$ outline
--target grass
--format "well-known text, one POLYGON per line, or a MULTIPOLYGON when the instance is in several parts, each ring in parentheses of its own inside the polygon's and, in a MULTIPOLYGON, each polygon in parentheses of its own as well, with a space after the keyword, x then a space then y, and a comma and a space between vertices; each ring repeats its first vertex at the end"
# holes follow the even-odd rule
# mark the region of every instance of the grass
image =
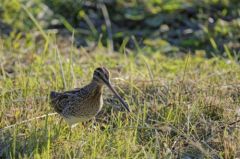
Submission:
POLYGON ((240 142, 238 123, 230 124, 239 119, 240 88, 239 84, 240 78, 239 65, 233 61, 217 57, 208 60, 199 55, 188 55, 180 57, 168 57, 156 52, 149 54, 143 50, 136 52, 106 54, 107 49, 100 45, 92 52, 87 53, 85 49, 65 46, 58 42, 54 42, 55 36, 50 34, 47 45, 42 39, 37 43, 20 38, 13 41, 1 40, 1 79, 0 83, 1 95, 1 106, 0 123, 1 129, 0 156, 4 158, 116 158, 171 158, 196 156, 200 158, 210 158, 214 157, 225 158, 233 158, 240 155, 238 143, 240 142), (132 110, 130 114, 119 110, 120 105, 107 88, 104 92, 104 107, 95 120, 76 126, 71 137, 69 137, 69 128, 65 122, 59 123, 61 118, 57 115, 37 119, 8 128, 5 127, 53 112, 49 105, 48 94, 51 90, 63 90, 82 86, 91 80, 93 69, 99 66, 105 66, 110 69, 114 85, 129 104, 132 110))
POLYGON ((240 4, 237 0, 202 0, 201 2, 194 0, 144 0, 140 1, 134 0, 125 1, 121 0, 98 1, 96 2, 91 0, 83 1, 76 1, 66 0, 62 1, 56 0, 32 0, 31 3, 26 0, 19 1, 13 0, 4 0, 0 5, 1 28, 0 35, 8 35, 13 31, 19 32, 40 31, 42 35, 46 37, 45 32, 57 32, 66 36, 70 36, 74 33, 77 46, 88 46, 94 42, 101 40, 102 44, 111 50, 116 50, 121 49, 122 44, 126 43, 127 48, 136 49, 134 39, 138 41, 140 47, 150 47, 166 54, 174 54, 179 51, 185 53, 189 50, 194 53, 197 50, 205 50, 207 57, 214 57, 216 54, 224 57, 233 56, 239 61, 239 46, 240 4), (226 53, 229 49, 230 54, 226 53))
POLYGON ((239 54, 237 41, 239 30, 238 8, 234 3, 227 0, 218 5, 218 1, 206 0, 203 5, 191 0, 188 4, 183 0, 177 1, 162 1, 159 7, 154 0, 150 2, 143 1, 145 5, 137 5, 139 1, 132 1, 126 2, 119 0, 115 3, 111 1, 101 6, 102 16, 96 8, 84 8, 72 3, 65 4, 56 0, 47 3, 42 0, 26 1, 5 0, 0 6, 0 29, 0 35, 0 158, 235 158, 240 157, 240 123, 240 77, 239 54), (104 108, 93 120, 77 125, 70 136, 69 128, 59 115, 54 115, 49 103, 48 95, 51 90, 63 91, 83 86, 91 80, 94 69, 100 66, 106 66, 111 71, 111 80, 117 90, 130 106, 132 112, 128 113, 122 110, 119 102, 106 87, 104 91, 104 108), (51 29, 53 20, 63 23, 64 28, 51 29), (88 47, 78 47, 78 39, 85 41, 88 47), (97 25, 93 19, 99 18, 102 25, 97 25), (45 5, 52 6, 51 12, 45 5), (74 12, 61 11, 65 8, 74 12), (210 53, 213 58, 206 58, 210 53), (188 13, 194 14, 190 19, 188 13), (76 26, 80 21, 82 26, 76 26))

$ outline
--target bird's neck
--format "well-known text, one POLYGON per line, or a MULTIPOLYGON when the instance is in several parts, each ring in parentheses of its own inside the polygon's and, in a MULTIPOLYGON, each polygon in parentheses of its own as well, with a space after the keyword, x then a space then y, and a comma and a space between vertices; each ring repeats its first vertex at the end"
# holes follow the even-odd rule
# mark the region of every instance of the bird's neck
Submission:
POLYGON ((90 87, 95 90, 96 93, 100 93, 100 95, 103 91, 103 84, 99 84, 99 83, 93 80, 94 81, 91 81, 90 85, 89 83, 89 87, 90 87))

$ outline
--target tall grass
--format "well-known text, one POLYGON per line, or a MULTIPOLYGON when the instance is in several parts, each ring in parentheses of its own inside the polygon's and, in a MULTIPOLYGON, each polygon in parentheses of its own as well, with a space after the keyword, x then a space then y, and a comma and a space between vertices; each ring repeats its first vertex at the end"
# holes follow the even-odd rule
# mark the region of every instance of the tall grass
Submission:
MULTIPOLYGON (((103 47, 101 34, 95 48, 77 48, 74 43, 75 33, 90 34, 84 30, 76 29, 65 19, 61 16, 60 20, 63 24, 72 34, 71 38, 59 36, 50 31, 46 33, 29 9, 22 5, 20 7, 32 22, 32 27, 38 29, 37 33, 33 31, 28 33, 13 32, 7 37, 0 39, 0 158, 195 158, 235 158, 240 157, 240 138, 239 125, 240 107, 240 67, 238 63, 239 56, 237 52, 231 52, 228 46, 224 44, 224 50, 228 59, 224 59, 215 54, 212 59, 205 59, 202 54, 190 54, 179 56, 165 56, 160 49, 152 49, 148 47, 142 48, 135 36, 125 37, 120 46, 119 52, 113 52, 113 37, 107 7, 102 6, 102 11, 107 24, 108 38, 108 48, 103 47), (59 115, 55 114, 50 106, 48 96, 51 89, 61 91, 83 86, 91 81, 93 70, 99 66, 105 66, 110 70, 112 83, 129 104, 133 112, 129 113, 122 111, 120 104, 107 88, 104 91, 104 106, 102 111, 93 119, 74 128, 71 136, 69 126, 63 121, 59 115), (131 50, 126 47, 130 42, 137 50, 131 50)), ((212 37, 211 33, 208 29, 204 30, 208 36, 207 40, 215 52, 222 54, 216 38, 212 37)), ((88 16, 83 12, 79 12, 82 17, 89 27, 94 37, 97 36, 97 30, 88 16)), ((166 45, 166 47, 174 47, 160 39, 151 45, 166 45)))
POLYGON ((1 124, 0 156, 4 158, 134 158, 169 158, 192 156, 211 158, 215 156, 222 158, 231 158, 239 156, 238 142, 240 141, 238 123, 230 124, 239 119, 239 82, 240 78, 239 67, 235 62, 219 58, 207 59, 197 56, 190 55, 185 57, 167 57, 157 52, 145 57, 143 51, 131 54, 104 54, 108 50, 100 46, 93 52, 87 55, 82 51, 74 47, 61 47, 61 43, 55 42, 49 38, 47 50, 44 42, 36 48, 34 43, 28 43, 22 39, 18 42, 22 46, 16 49, 2 39, 1 58, 1 79, 0 83, 1 93, 1 124), (49 107, 48 94, 50 90, 62 90, 72 88, 68 83, 75 83, 79 88, 91 80, 93 69, 100 65, 105 66, 110 69, 112 82, 129 104, 132 110, 130 114, 120 111, 120 106, 116 99, 106 87, 104 91, 104 108, 95 119, 75 128, 71 137, 69 135, 69 128, 65 122, 60 122, 59 115, 45 116, 54 111, 49 107), (60 51, 56 54, 56 45, 60 51), (17 124, 10 128, 6 126, 17 124), (40 55, 44 49, 44 56, 40 55))

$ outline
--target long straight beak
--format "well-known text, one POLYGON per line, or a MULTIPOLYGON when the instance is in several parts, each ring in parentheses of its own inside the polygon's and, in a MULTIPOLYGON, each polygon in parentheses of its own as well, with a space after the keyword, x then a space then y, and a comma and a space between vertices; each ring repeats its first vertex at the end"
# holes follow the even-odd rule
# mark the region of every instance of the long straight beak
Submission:
POLYGON ((119 100, 127 111, 130 112, 129 106, 128 105, 120 96, 112 86, 110 83, 111 82, 105 81, 104 81, 108 87, 114 94, 119 100))

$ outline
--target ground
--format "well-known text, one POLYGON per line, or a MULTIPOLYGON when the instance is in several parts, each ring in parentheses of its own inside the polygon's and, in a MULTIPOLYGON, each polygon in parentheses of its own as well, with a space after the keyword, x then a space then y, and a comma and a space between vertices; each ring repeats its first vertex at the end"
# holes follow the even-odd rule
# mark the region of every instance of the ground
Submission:
MULTIPOLYGON (((0 122, 0 158, 195 158, 235 158, 240 157, 240 133, 239 129, 240 111, 240 73, 238 44, 235 38, 227 36, 223 37, 228 43, 221 43, 209 35, 203 43, 210 43, 205 49, 202 45, 187 47, 178 43, 172 43, 171 38, 159 39, 154 40, 149 37, 145 38, 145 44, 138 42, 138 38, 131 37, 132 43, 123 40, 121 46, 116 45, 112 48, 99 38, 97 42, 90 38, 86 41, 93 41, 94 45, 82 46, 76 42, 80 35, 69 32, 64 35, 45 28, 36 19, 35 12, 22 8, 26 15, 31 21, 28 32, 21 30, 22 23, 14 23, 16 26, 5 20, 0 41, 0 122), (61 118, 59 115, 50 115, 54 112, 49 103, 49 94, 51 90, 63 91, 83 86, 90 82, 94 68, 104 66, 110 70, 113 85, 130 106, 131 113, 126 112, 108 88, 104 88, 104 104, 103 109, 94 119, 76 126, 70 136, 70 129, 64 121, 60 122, 61 118), (7 22, 14 30, 7 29, 7 22), (230 46, 231 41, 236 48, 230 46)), ((232 29, 231 33, 235 33, 235 21, 232 27, 229 22, 228 26, 232 29)))

